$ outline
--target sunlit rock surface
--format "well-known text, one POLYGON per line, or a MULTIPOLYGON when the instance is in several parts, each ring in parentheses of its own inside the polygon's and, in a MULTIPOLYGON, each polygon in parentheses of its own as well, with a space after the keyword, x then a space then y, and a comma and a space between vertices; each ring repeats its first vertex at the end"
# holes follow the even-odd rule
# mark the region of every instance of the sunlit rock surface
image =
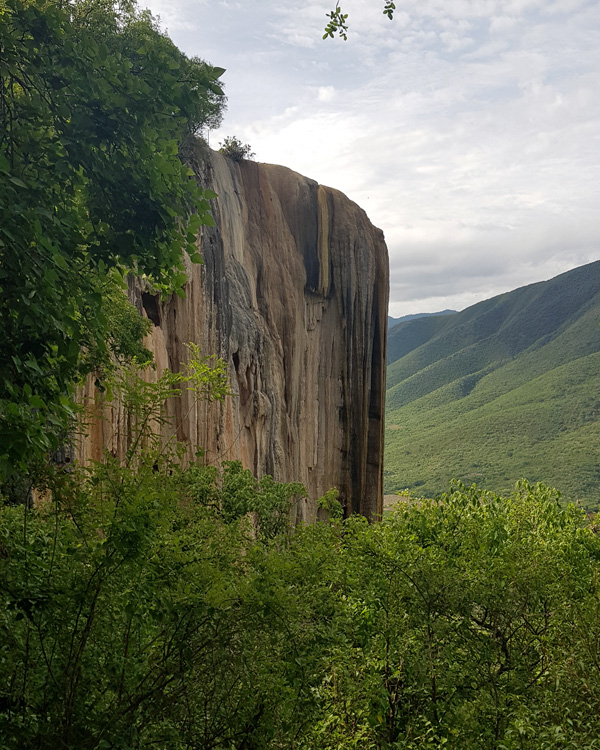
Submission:
MULTIPOLYGON (((176 296, 164 302, 132 289, 133 301, 155 322, 149 346, 154 351, 158 374, 166 367, 177 370, 188 355, 184 342, 197 342, 203 355, 216 354, 228 363, 232 395, 222 404, 193 404, 188 394, 171 405, 179 439, 188 442, 190 455, 203 446, 207 463, 239 459, 259 476, 267 473, 282 481, 301 481, 307 486, 310 499, 297 505, 297 521, 312 520, 318 515, 316 499, 335 485, 347 510, 372 517, 382 511, 382 473, 388 283, 388 258, 382 232, 371 224, 364 211, 338 191, 320 185, 284 167, 245 161, 238 164, 211 152, 202 180, 219 193, 213 207, 216 228, 203 228, 198 244, 205 264, 190 266, 185 300, 176 296)), ((79 454, 82 459, 99 458, 104 447, 120 456, 126 450, 127 432, 120 409, 104 409, 106 418, 93 423, 79 454)), ((87 386, 87 399, 93 398, 91 385, 87 386)))

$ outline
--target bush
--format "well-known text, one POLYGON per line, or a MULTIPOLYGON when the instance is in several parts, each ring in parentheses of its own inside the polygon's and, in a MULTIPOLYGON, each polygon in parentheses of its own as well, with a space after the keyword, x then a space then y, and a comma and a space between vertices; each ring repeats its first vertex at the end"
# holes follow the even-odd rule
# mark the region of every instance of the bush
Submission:
POLYGON ((236 136, 226 137, 219 150, 220 153, 236 162, 239 162, 243 160, 250 159, 256 155, 252 152, 249 144, 243 144, 236 136))
POLYGON ((47 498, 35 507, 0 506, 0 749, 76 750, 185 750, 192 747, 221 749, 373 750, 600 750, 600 536, 581 511, 561 505, 557 492, 521 481, 508 498, 457 483, 440 499, 407 501, 376 525, 357 515, 343 520, 334 490, 319 500, 319 507, 329 511, 330 521, 289 529, 292 500, 305 488, 254 477, 236 461, 222 467, 182 466, 177 443, 152 431, 169 424, 163 401, 191 388, 198 399, 222 399, 226 391, 222 362, 210 366, 192 345, 183 373, 166 373, 152 385, 130 370, 113 380, 132 432, 125 466, 111 456, 87 469, 49 473, 47 498))

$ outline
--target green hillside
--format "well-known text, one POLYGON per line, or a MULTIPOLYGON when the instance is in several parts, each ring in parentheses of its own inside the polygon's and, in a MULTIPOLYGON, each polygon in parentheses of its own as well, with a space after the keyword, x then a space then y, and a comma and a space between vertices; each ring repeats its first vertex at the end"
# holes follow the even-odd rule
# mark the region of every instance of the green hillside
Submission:
POLYGON ((412 320, 390 330, 386 427, 385 482, 388 493, 407 487, 423 495, 434 495, 444 491, 453 477, 500 491, 509 490, 520 477, 555 485, 568 499, 581 501, 585 507, 598 508, 600 498, 600 262, 595 262, 552 279, 504 294, 450 316, 412 320))
POLYGON ((452 314, 453 314, 457 311, 448 309, 432 313, 422 313, 410 314, 395 318, 388 316, 388 329, 390 329, 399 323, 419 318, 452 314))

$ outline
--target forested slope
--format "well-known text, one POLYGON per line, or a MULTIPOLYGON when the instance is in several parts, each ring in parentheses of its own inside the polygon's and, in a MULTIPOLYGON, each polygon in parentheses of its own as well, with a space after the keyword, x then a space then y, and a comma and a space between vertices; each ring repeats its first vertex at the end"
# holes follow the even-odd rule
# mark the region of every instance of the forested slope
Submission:
POLYGON ((527 286, 478 304, 452 316, 411 321, 394 327, 390 333, 389 351, 402 353, 388 368, 386 481, 388 491, 409 487, 429 495, 443 491, 453 476, 500 490, 507 489, 521 476, 555 485, 571 499, 579 499, 587 506, 597 506, 600 501, 596 449, 600 432, 600 380, 598 376, 600 341, 600 262, 596 262, 561 275, 549 281, 527 286))

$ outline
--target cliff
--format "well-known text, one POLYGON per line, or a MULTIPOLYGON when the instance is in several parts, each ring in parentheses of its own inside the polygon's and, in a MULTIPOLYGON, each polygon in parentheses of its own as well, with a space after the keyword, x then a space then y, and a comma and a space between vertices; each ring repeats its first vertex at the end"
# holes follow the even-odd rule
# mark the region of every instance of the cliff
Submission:
MULTIPOLYGON (((187 356, 185 342, 197 342, 203 355, 216 354, 228 363, 232 395, 222 404, 192 406, 185 394, 174 406, 179 439, 189 442, 191 454, 199 445, 205 449, 208 463, 239 459, 259 476, 268 472, 280 481, 300 481, 306 484, 310 499, 297 508, 298 521, 311 520, 317 515, 316 499, 334 485, 347 509, 370 517, 382 511, 382 476, 388 281, 388 258, 382 232, 372 225, 363 211, 340 192, 322 186, 283 167, 252 162, 235 163, 212 151, 201 178, 220 196, 214 202, 215 228, 204 227, 197 243, 205 264, 190 266, 185 298, 173 297, 165 302, 132 288, 133 299, 154 324, 148 347, 154 352, 158 374, 166 366, 176 371, 187 356)), ((125 449, 118 410, 106 410, 105 419, 94 423, 80 451, 80 459, 99 458, 104 446, 119 454, 125 449)), ((92 385, 86 386, 87 397, 92 399, 92 385)))

